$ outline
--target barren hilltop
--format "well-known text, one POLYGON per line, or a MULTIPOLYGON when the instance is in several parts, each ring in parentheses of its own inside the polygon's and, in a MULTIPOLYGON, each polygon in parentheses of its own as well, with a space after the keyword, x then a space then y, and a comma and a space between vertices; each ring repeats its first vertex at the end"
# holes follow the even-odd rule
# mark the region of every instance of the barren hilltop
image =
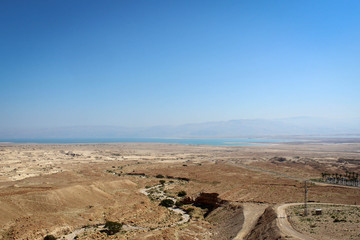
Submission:
POLYGON ((185 239, 340 239, 360 239, 360 230, 356 226, 359 222, 360 187, 340 185, 340 181, 330 184, 323 180, 324 173, 343 175, 360 173, 360 143, 316 142, 275 144, 247 146, 209 146, 151 143, 91 144, 0 144, 0 170, 0 239, 185 239), (307 185, 308 215, 303 217, 303 206, 296 205, 285 208, 284 204, 300 204, 304 202, 304 180, 308 180, 307 185), (324 208, 322 215, 315 215, 316 208, 324 208), (332 203, 325 208, 319 203, 332 203), (319 224, 322 220, 328 223, 319 224))

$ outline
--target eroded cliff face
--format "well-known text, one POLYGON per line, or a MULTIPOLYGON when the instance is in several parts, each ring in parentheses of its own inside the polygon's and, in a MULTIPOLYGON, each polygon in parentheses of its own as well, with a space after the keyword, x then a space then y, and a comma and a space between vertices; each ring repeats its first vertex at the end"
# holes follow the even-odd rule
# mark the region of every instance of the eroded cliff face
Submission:
POLYGON ((202 209, 207 209, 207 211, 204 215, 204 217, 208 216, 212 211, 224 204, 228 202, 217 197, 220 195, 217 193, 200 193, 199 196, 194 199, 189 197, 183 199, 182 202, 184 204, 192 204, 197 207, 204 208, 202 209))
POLYGON ((211 232, 212 234, 212 239, 223 240, 233 239, 238 233, 242 228, 244 221, 243 207, 240 203, 229 202, 218 197, 220 195, 217 193, 203 193, 198 194, 200 195, 194 199, 189 197, 183 199, 182 202, 185 204, 190 204, 207 210, 204 215, 205 219, 212 224, 211 232))
POLYGON ((233 239, 243 227, 244 219, 243 208, 241 204, 235 203, 228 203, 226 202, 211 212, 206 218, 207 222, 208 221, 214 226, 212 230, 213 235, 213 239, 226 240, 233 239))
POLYGON ((200 195, 195 199, 193 204, 195 206, 208 209, 209 210, 205 213, 204 217, 208 216, 211 212, 221 206, 221 205, 226 203, 226 201, 219 198, 218 199, 219 194, 217 193, 200 193, 200 195))
POLYGON ((280 233, 280 231, 276 224, 276 221, 277 215, 273 208, 272 207, 268 207, 268 209, 267 207, 262 215, 261 215, 256 224, 249 234, 246 236, 244 240, 277 240, 282 239, 280 233))

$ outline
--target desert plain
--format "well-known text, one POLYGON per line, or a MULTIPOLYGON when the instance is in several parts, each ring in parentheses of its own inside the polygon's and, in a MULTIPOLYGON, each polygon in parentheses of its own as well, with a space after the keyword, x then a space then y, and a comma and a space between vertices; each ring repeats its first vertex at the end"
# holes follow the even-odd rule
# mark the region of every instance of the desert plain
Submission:
MULTIPOLYGON (((0 143, 0 239, 43 239, 47 236, 51 235, 58 239, 178 239, 182 240, 203 239, 336 239, 360 239, 360 216, 352 214, 348 229, 345 221, 331 221, 331 216, 326 216, 322 224, 316 224, 316 219, 309 220, 309 228, 300 217, 288 222, 300 235, 285 230, 280 221, 279 206, 290 203, 304 203, 304 181, 309 180, 307 184, 307 200, 311 203, 332 203, 335 209, 324 208, 324 213, 336 211, 340 217, 348 215, 348 209, 356 213, 357 205, 360 205, 360 188, 320 183, 311 180, 320 179, 324 172, 331 173, 360 172, 360 143, 356 141, 343 142, 339 141, 312 141, 265 144, 257 144, 249 146, 215 146, 148 143, 70 144, 24 144, 0 143), (120 231, 113 234, 103 230, 105 222, 116 222, 122 225, 120 231), (172 199, 176 205, 172 208, 160 205, 162 199, 172 199)), ((301 215, 303 209, 299 206, 294 208, 301 215)))

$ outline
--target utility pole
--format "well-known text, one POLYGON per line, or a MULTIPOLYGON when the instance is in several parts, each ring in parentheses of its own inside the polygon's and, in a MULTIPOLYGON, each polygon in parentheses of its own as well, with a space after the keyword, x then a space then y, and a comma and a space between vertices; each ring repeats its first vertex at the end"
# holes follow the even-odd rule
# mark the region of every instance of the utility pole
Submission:
POLYGON ((307 202, 307 191, 308 193, 307 186, 307 182, 305 179, 305 203, 304 216, 307 216, 308 215, 307 202))

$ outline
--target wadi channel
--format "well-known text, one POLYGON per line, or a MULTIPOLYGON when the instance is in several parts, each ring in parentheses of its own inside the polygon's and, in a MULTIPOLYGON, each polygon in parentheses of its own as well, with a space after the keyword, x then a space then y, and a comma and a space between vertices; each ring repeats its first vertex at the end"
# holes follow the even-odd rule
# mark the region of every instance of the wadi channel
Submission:
MULTIPOLYGON (((308 182, 307 200, 311 203, 326 203, 357 206, 360 202, 360 188, 327 183, 321 180, 324 173, 344 175, 350 173, 354 176, 360 171, 360 143, 286 143, 246 146, 211 146, 151 143, 87 144, 18 144, 4 143, 0 144, 0 239, 63 239, 212 239, 296 239, 296 236, 287 235, 278 224, 278 206, 290 203, 304 203, 304 180, 308 182)), ((318 236, 326 233, 304 225, 301 216, 289 222, 294 225, 296 231, 311 239, 327 239, 318 236)), ((351 233, 343 235, 344 239, 351 239, 359 234, 358 230, 352 228, 351 233)), ((338 227, 344 228, 344 222, 329 222, 334 230, 338 227)), ((300 215, 302 210, 297 207, 296 211, 300 215)))

